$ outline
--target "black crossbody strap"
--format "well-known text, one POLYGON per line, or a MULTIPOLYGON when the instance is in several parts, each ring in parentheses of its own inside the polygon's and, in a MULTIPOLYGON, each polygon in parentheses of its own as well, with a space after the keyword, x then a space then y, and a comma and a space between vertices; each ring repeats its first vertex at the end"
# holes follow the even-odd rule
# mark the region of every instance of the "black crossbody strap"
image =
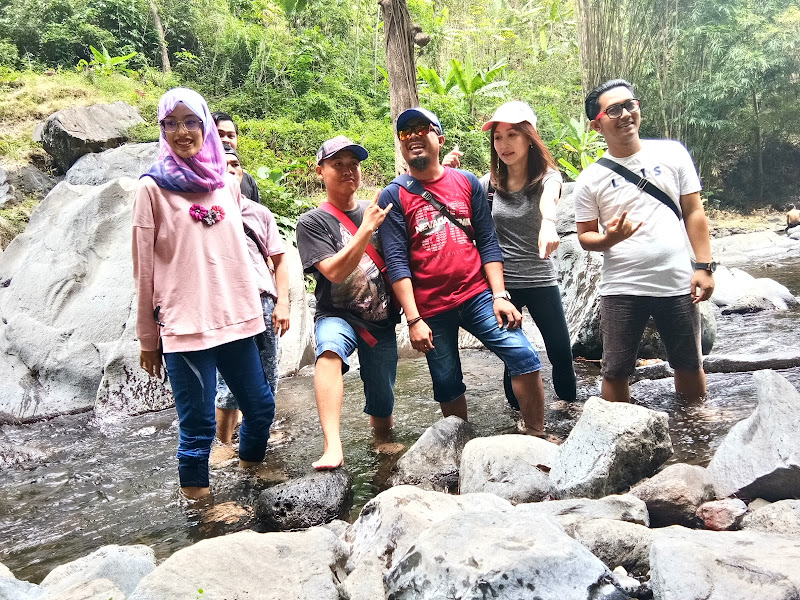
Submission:
POLYGON ((596 162, 599 164, 615 172, 620 175, 643 191, 647 193, 661 202, 671 209, 678 219, 681 220, 681 214, 673 199, 665 192, 646 179, 607 157, 603 156, 596 162))
POLYGON ((470 240, 475 241, 472 235, 465 225, 458 221, 457 217, 450 212, 447 206, 430 193, 417 179, 407 174, 404 174, 397 177, 392 183, 401 185, 413 193, 420 196, 433 206, 441 215, 445 217, 465 233, 470 240))

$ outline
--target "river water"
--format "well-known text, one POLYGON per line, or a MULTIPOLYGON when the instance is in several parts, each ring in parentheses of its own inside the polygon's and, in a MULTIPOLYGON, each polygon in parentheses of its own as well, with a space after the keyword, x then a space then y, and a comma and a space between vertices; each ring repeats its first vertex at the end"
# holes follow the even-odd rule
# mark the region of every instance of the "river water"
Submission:
MULTIPOLYGON (((188 508, 179 496, 176 464, 177 422, 174 409, 113 423, 99 423, 89 414, 60 417, 44 423, 0 427, 0 451, 5 444, 30 447, 33 459, 5 465, 0 457, 0 560, 20 579, 38 583, 50 570, 108 544, 145 544, 151 546, 159 559, 202 539, 246 527, 247 520, 226 526, 209 517, 209 510, 188 508)), ((233 501, 248 507, 264 487, 311 472, 310 463, 320 455, 322 443, 310 376, 281 380, 277 396, 277 416, 266 462, 254 475, 229 465, 211 471, 215 505, 233 501)), ((670 380, 637 383, 633 392, 639 404, 670 413, 670 431, 676 454, 669 461, 705 465, 731 426, 751 413, 756 400, 750 373, 708 375, 709 398, 699 406, 684 406, 675 399, 670 380)), ((346 375, 342 427, 346 463, 355 480, 353 518, 364 503, 384 488, 394 457, 376 453, 363 410, 361 385, 356 372, 346 375)), ((800 308, 789 311, 720 317, 714 355, 800 349, 800 337, 796 334, 800 308)), ((507 407, 502 392, 502 365, 490 352, 473 350, 462 352, 471 421, 480 435, 515 432, 515 413, 507 407)), ((424 359, 402 359, 398 372, 395 441, 409 447, 440 415, 431 398, 430 380, 424 359)), ((554 397, 550 383, 549 365, 544 361, 548 429, 565 438, 582 410, 582 402, 564 403, 554 397)), ((800 258, 792 258, 777 267, 746 267, 749 274, 774 278, 800 296, 800 258)), ((594 363, 576 362, 581 401, 599 392, 599 369, 594 363)), ((800 368, 780 371, 800 389, 800 368)))

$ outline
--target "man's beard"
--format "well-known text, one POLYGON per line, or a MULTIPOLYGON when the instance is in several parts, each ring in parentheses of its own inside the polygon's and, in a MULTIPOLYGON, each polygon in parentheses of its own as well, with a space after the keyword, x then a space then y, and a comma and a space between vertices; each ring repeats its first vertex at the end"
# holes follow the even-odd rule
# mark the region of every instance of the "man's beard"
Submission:
POLYGON ((430 163, 430 158, 427 156, 418 156, 411 159, 408 163, 409 167, 415 170, 420 171, 426 171, 430 163))

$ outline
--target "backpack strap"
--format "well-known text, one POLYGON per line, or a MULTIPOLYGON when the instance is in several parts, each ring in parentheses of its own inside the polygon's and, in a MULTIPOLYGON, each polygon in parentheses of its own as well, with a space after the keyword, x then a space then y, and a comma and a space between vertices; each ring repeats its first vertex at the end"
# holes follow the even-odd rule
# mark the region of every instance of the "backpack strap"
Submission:
POLYGON ((421 182, 409 174, 402 174, 395 178, 391 183, 403 187, 412 193, 420 196, 435 208, 439 213, 464 232, 470 240, 474 242, 474 237, 470 232, 467 227, 460 222, 455 215, 452 214, 446 205, 435 197, 432 193, 425 189, 421 182))
POLYGON ((640 189, 664 204, 673 212, 680 221, 682 218, 681 214, 673 199, 665 192, 645 178, 642 177, 613 160, 603 156, 596 162, 599 164, 617 173, 640 189))

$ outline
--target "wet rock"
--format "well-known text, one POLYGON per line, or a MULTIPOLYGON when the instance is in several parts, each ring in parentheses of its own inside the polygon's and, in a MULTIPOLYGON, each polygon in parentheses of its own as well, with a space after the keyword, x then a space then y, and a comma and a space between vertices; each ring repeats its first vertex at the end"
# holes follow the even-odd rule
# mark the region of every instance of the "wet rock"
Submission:
POLYGON ((653 536, 653 531, 645 526, 617 520, 605 519, 592 519, 578 522, 568 533, 602 561, 610 569, 621 566, 630 571, 645 574, 649 569, 649 557, 653 536))
POLYGON ((793 536, 800 539, 800 500, 782 500, 759 508, 754 508, 752 502, 748 509, 748 513, 743 517, 741 525, 742 529, 793 536))
POLYGON ((470 424, 455 416, 450 416, 439 421, 427 429, 392 469, 390 483, 394 486, 408 484, 415 485, 424 489, 442 491, 454 491, 458 489, 459 471, 463 449, 467 442, 476 436, 470 424))
POLYGON ((383 571, 378 563, 377 559, 371 558, 366 558, 360 562, 356 568, 349 574, 347 578, 342 584, 342 588, 345 593, 348 600, 373 600, 385 598, 386 592, 383 577, 383 571))
POLYGON ((751 416, 733 426, 718 448, 707 468, 719 497, 762 498, 773 501, 800 497, 800 423, 796 417, 800 412, 800 394, 784 377, 772 371, 757 371, 753 376, 757 395, 758 405, 751 416))
POLYGON ((787 600, 800 595, 800 546, 794 538, 749 531, 725 532, 696 531, 678 527, 671 527, 657 531, 651 550, 651 583, 654 595, 659 600, 787 600))
POLYGON ((379 494, 365 505, 356 521, 352 524, 345 537, 352 550, 349 568, 354 568, 364 559, 376 557, 383 569, 390 569, 406 554, 423 532, 428 530, 436 523, 453 516, 457 519, 470 512, 489 512, 510 513, 514 507, 507 501, 492 494, 479 493, 462 496, 455 496, 439 492, 423 490, 413 486, 396 486, 379 494))
MULTIPOLYGON (((532 597, 586 600, 588 589, 599 589, 610 580, 610 573, 604 565, 581 545, 567 536, 555 520, 544 515, 516 521, 498 512, 471 512, 445 518, 422 532, 386 575, 385 582, 393 600, 429 600, 445 598, 488 598, 514 600, 532 597)), ((596 598, 614 598, 604 593, 596 598)))
POLYGON ((800 366, 800 351, 786 351, 780 352, 752 354, 716 355, 704 357, 703 366, 706 373, 731 373, 771 369, 775 370, 792 368, 800 366))
POLYGON ((592 397, 586 402, 583 413, 565 442, 561 445, 550 476, 555 494, 559 499, 581 497, 598 498, 623 491, 631 485, 652 474, 673 452, 668 430, 668 416, 664 413, 629 404, 607 402, 597 397, 592 397))
POLYGON ((571 532, 578 523, 599 519, 623 521, 645 526, 649 525, 649 518, 645 502, 629 494, 612 495, 597 499, 580 498, 574 499, 521 504, 516 507, 516 512, 525 515, 529 514, 536 515, 546 514, 557 518, 567 533, 571 532))
POLYGON ((86 556, 55 568, 41 581, 41 586, 50 596, 57 597, 78 586, 97 580, 106 580, 108 584, 101 584, 98 589, 104 589, 112 585, 120 589, 128 596, 136 587, 142 578, 155 569, 155 555, 152 549, 145 545, 127 546, 110 545, 102 547, 86 556))
POLYGON ((352 504, 352 476, 343 468, 318 472, 271 487, 262 492, 257 500, 255 514, 257 520, 264 530, 275 531, 298 530, 323 524, 346 516, 352 504))
POLYGON ((44 600, 46 592, 37 585, 15 579, 5 578, 0 578, 0 600, 44 600))
POLYGON ((315 527, 302 532, 262 533, 247 531, 205 540, 175 553, 144 578, 128 600, 192 599, 198 597, 198 590, 203 589, 202 598, 220 600, 224 598, 257 598, 261 600, 284 600, 292 598, 312 598, 316 600, 340 600, 337 583, 345 578, 344 567, 348 553, 347 546, 331 532, 323 528, 315 527))
POLYGON ((700 505, 716 498, 711 478, 704 467, 679 463, 668 466, 651 478, 637 484, 631 488, 630 494, 639 498, 646 503, 650 519, 650 527, 663 527, 671 525, 682 525, 688 527, 693 527, 699 524, 696 512, 700 505))
POLYGON ((725 306, 722 310, 722 315, 733 314, 749 314, 777 308, 769 298, 752 294, 747 294, 738 297, 732 304, 725 306))
POLYGON ((521 435, 502 435, 484 438, 477 438, 468 442, 463 450, 460 466, 460 493, 482 492, 493 493, 508 500, 514 504, 541 501, 550 494, 549 472, 558 451, 558 445, 539 438, 521 435))
POLYGON ((7 468, 33 462, 40 462, 46 459, 47 454, 37 448, 0 442, 0 467, 7 468))
POLYGON ((706 529, 716 531, 726 531, 739 529, 740 524, 743 517, 747 511, 747 505, 739 499, 730 498, 721 500, 713 501, 702 504, 697 510, 697 515, 703 522, 706 529))
POLYGON ((119 101, 112 104, 97 104, 86 107, 73 107, 56 112, 48 117, 41 132, 41 139, 44 149, 53 157, 56 164, 63 172, 70 168, 79 157, 91 152, 98 152, 119 146, 128 140, 127 131, 130 127, 144 122, 136 109, 125 102, 119 101))
POLYGON ((65 181, 73 185, 102 185, 108 182, 121 177, 127 177, 138 180, 141 174, 145 172, 156 159, 158 155, 159 143, 128 144, 98 153, 92 153, 81 156, 70 168, 66 174, 65 181))
POLYGON ((786 287, 769 278, 755 278, 739 268, 728 268, 721 265, 715 273, 715 291, 710 300, 719 306, 723 307, 722 314, 737 314, 777 309, 784 310, 798 304, 797 300, 786 287))

